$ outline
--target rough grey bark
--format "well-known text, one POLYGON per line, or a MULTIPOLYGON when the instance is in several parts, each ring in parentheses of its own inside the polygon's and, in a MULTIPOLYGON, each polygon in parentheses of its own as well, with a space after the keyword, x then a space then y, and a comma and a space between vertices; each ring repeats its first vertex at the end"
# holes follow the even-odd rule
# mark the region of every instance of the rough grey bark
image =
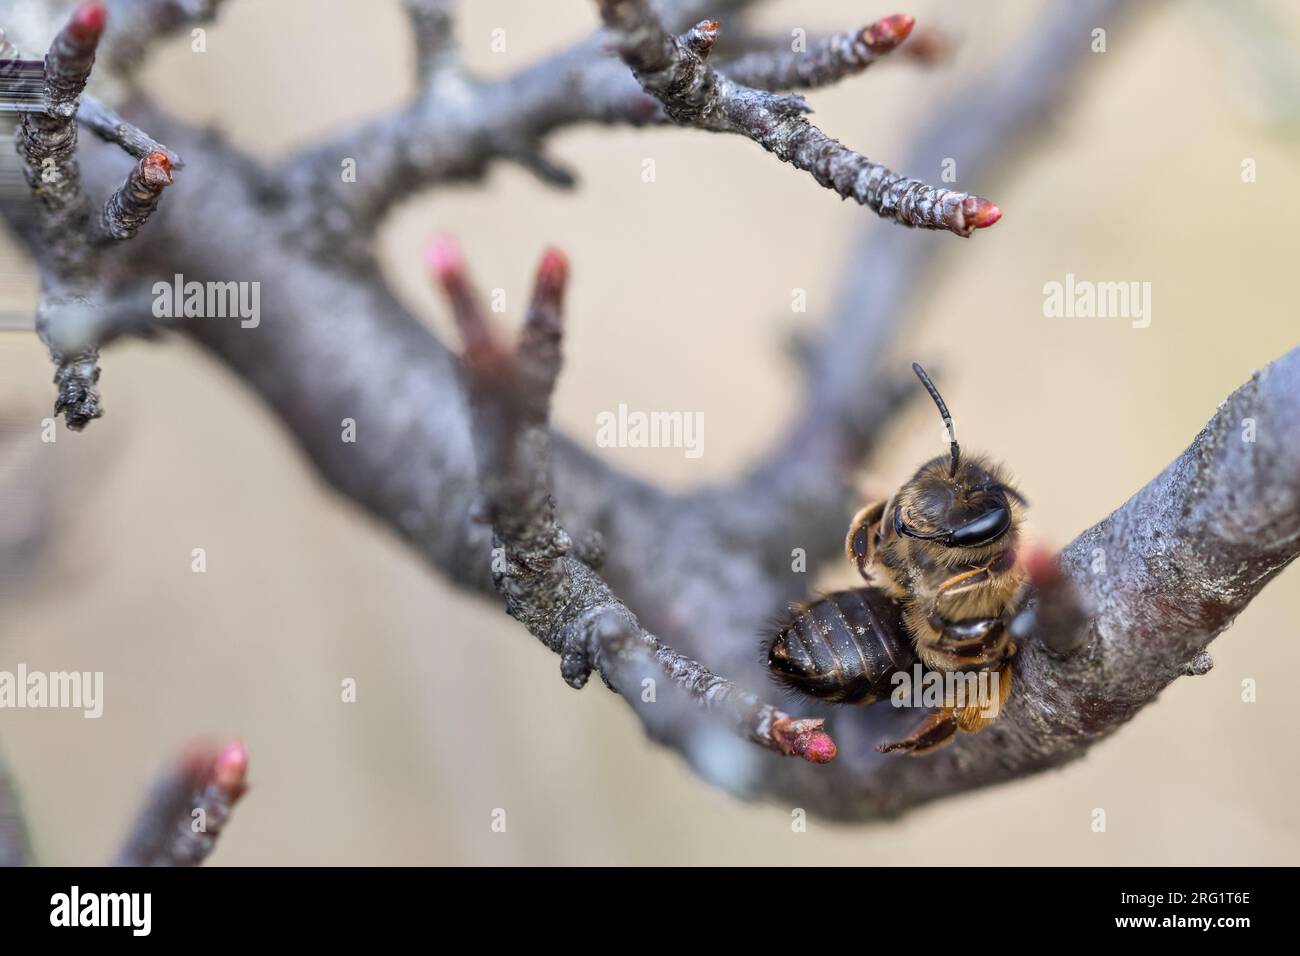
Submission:
POLYGON ((105 235, 112 240, 132 239, 156 209, 165 188, 172 184, 171 163, 166 153, 159 150, 147 155, 129 171, 125 181, 109 199, 101 216, 101 226, 105 235))
MULTIPOLYGON (((255 331, 221 319, 177 322, 265 400, 323 476, 344 494, 395 530, 450 580, 492 596, 490 530, 474 520, 479 491, 468 407, 453 357, 399 304, 373 267, 369 238, 387 209, 413 188, 480 175, 492 161, 537 154, 546 134, 574 122, 663 122, 666 106, 645 95, 620 63, 603 55, 600 35, 520 74, 486 85, 451 70, 404 111, 307 150, 275 171, 137 100, 122 112, 187 157, 185 185, 172 193, 132 244, 131 262, 114 258, 103 298, 115 320, 148 310, 148 281, 178 272, 197 280, 264 279, 263 322, 255 331), (352 156, 372 171, 352 192, 340 187, 339 162, 352 156), (340 444, 338 422, 356 418, 366 441, 340 444)), ((828 711, 840 755, 826 767, 784 760, 752 747, 753 773, 709 778, 745 795, 784 799, 845 819, 870 819, 1069 761, 1118 726, 1176 676, 1204 668, 1204 646, 1295 552, 1296 463, 1282 436, 1296 424, 1296 353, 1289 354, 1236 395, 1199 441, 1145 491, 1065 550, 1062 569, 1098 611, 1088 641, 1071 655, 1053 657, 1046 639, 1026 647, 1008 712, 991 729, 927 758, 886 758, 873 749, 911 719, 888 708, 828 711), (1249 450, 1231 444, 1232 416, 1248 412, 1270 425, 1249 450), (1109 577, 1083 573, 1096 546, 1106 550, 1109 577)), ((742 481, 673 495, 620 473, 564 439, 554 438, 552 483, 559 522, 579 541, 598 531, 608 552, 600 575, 642 627, 700 666, 750 688, 766 679, 754 648, 767 618, 804 592, 806 577, 789 571, 790 547, 807 548, 810 572, 837 553, 851 504, 846 477, 896 407, 900 393, 878 362, 934 257, 934 237, 877 227, 852 257, 841 305, 811 355, 807 405, 792 427, 742 481)), ((1092 0, 1053 7, 1020 48, 925 128, 907 168, 932 169, 941 155, 960 155, 963 179, 982 175, 1063 97, 1092 27, 1109 25, 1119 3, 1092 0)), ((635 628, 607 615, 595 627, 595 656, 635 662, 606 676, 621 691, 653 660, 635 628)), ((697 94, 728 88, 724 73, 700 85, 708 28, 679 41, 663 30, 651 43, 697 94)), ((87 181, 108 192, 122 176, 120 155, 85 145, 87 181)), ((672 708, 648 716, 672 726, 651 731, 686 752, 672 708)), ((704 12, 685 2, 671 7, 688 22, 704 12)), ((708 750, 686 753, 707 777, 708 750)), ((1046 598, 1037 630, 1055 618, 1046 598)))

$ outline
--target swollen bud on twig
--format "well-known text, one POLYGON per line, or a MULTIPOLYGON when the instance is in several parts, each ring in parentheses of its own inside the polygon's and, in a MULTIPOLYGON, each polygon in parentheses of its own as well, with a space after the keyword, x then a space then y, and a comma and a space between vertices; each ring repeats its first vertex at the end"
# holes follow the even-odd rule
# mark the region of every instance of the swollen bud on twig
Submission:
POLYGON ((207 742, 196 741, 189 744, 178 759, 156 782, 126 842, 114 862, 119 866, 191 866, 200 863, 210 854, 226 824, 234 805, 247 790, 248 753, 243 743, 235 740, 218 750, 207 742))
POLYGON ((707 59, 717 41, 720 29, 720 23, 716 20, 703 20, 696 24, 686 35, 684 39, 688 48, 702 59, 707 59))
POLYGON ((884 18, 870 25, 862 31, 861 40, 874 54, 881 54, 893 50, 909 36, 915 24, 915 18, 907 14, 899 14, 884 18))
POLYGON ((104 4, 95 0, 83 4, 75 10, 67 26, 67 32, 72 39, 85 46, 94 46, 98 41, 106 24, 107 14, 104 4))
POLYGON ((990 201, 978 196, 969 196, 962 202, 962 211, 967 225, 974 229, 979 229, 991 226, 1000 220, 1002 213, 999 207, 990 201))
POLYGON ((464 281, 464 259, 456 241, 448 236, 437 236, 430 240, 425 249, 425 262, 429 269, 445 287, 449 284, 464 281))
POLYGON ((80 5, 53 41, 45 60, 46 98, 46 112, 52 117, 42 126, 49 126, 48 132, 53 135, 61 123, 70 123, 76 111, 76 100, 84 88, 93 65, 98 44, 104 29, 107 17, 104 5, 98 1, 80 5))
POLYGON ((232 803, 237 800, 247 789, 246 777, 249 763, 248 751, 242 741, 235 740, 226 745, 218 755, 213 763, 211 771, 211 783, 232 803))
POLYGON ((837 748, 832 738, 824 730, 824 719, 794 719, 785 714, 772 721, 771 734, 782 753, 802 758, 816 764, 825 764, 833 760, 837 753, 837 748))
POLYGON ((481 366, 499 361, 501 357, 486 316, 482 311, 469 281, 465 260, 457 242, 449 236, 438 236, 431 240, 425 249, 425 261, 428 268, 441 285, 450 304, 464 345, 465 360, 468 364, 481 366))
POLYGON ((161 188, 172 184, 172 163, 169 157, 165 152, 158 150, 150 153, 142 160, 140 166, 142 177, 147 184, 161 188))
POLYGON ((533 295, 533 309, 544 308, 558 311, 563 306, 563 298, 568 276, 568 259, 562 251, 554 247, 549 247, 544 252, 536 274, 533 295))
POLYGON ((133 168, 124 182, 105 205, 102 220, 106 234, 117 241, 132 238, 153 213, 165 188, 172 184, 172 162, 165 152, 157 150, 148 154, 133 168))

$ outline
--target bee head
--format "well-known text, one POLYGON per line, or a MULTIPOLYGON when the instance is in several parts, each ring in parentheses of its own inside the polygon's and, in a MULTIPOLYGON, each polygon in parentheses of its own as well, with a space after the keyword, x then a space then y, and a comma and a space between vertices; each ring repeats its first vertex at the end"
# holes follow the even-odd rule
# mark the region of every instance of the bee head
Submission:
POLYGON ((1005 538, 1016 523, 1016 505, 1024 505, 1023 497, 999 477, 997 469, 978 459, 969 458, 959 464, 956 475, 949 475, 949 459, 940 456, 924 465, 908 484, 893 514, 894 529, 899 535, 934 542, 948 548, 967 549, 986 548, 997 544, 1005 538))
POLYGON ((1019 506, 1025 505, 1024 498, 1001 477, 996 467, 979 458, 962 457, 948 409, 937 389, 921 367, 914 363, 913 368, 937 406, 949 432, 950 453, 927 462, 906 486, 893 513, 894 530, 899 535, 932 542, 952 549, 983 549, 995 547, 1007 537, 1017 523, 1019 506))

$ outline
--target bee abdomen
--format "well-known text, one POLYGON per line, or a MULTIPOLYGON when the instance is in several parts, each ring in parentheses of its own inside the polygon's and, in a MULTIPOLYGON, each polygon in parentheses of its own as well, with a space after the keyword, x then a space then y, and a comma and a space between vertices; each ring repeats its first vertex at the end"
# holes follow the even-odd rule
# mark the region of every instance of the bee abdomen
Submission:
POLYGON ((902 608, 877 588, 860 588, 830 594, 815 603, 797 610, 783 624, 768 649, 768 665, 778 678, 803 693, 828 701, 866 703, 889 695, 892 688, 891 677, 897 670, 910 668, 916 657, 902 621, 902 608))

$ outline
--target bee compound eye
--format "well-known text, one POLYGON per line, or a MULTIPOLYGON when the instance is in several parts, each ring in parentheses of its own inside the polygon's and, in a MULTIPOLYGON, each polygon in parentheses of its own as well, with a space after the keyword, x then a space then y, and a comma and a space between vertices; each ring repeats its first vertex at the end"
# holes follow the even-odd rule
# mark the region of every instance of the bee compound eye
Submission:
POLYGON ((1002 536, 1009 529, 1011 517, 1009 509, 1003 506, 998 506, 988 511, 952 532, 948 537, 947 543, 955 547, 972 547, 992 542, 1002 536))

